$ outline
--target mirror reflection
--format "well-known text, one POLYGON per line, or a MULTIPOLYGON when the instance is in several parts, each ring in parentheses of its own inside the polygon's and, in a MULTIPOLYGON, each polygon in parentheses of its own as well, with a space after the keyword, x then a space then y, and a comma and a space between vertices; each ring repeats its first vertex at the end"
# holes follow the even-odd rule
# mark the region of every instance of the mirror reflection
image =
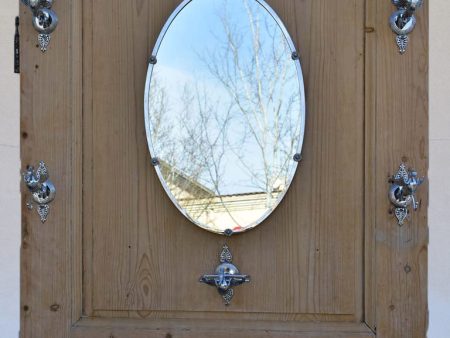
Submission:
POLYGON ((292 57, 293 45, 276 16, 265 3, 254 0, 193 0, 184 2, 163 31, 155 51, 157 62, 149 67, 146 96, 146 127, 151 155, 157 162, 156 170, 168 194, 179 209, 194 223, 210 231, 218 233, 246 231, 262 222, 282 200, 292 180, 298 164, 293 157, 301 152, 305 120, 303 83, 299 61, 292 57))

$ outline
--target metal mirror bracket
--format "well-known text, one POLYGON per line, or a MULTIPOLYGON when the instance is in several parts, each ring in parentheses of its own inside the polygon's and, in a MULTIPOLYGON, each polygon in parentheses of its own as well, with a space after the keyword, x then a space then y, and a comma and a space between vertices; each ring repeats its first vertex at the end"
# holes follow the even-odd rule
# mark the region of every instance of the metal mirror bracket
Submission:
POLYGON ((56 29, 58 22, 58 17, 55 12, 51 9, 53 4, 53 0, 21 0, 25 5, 31 9, 33 15, 32 22, 34 27, 38 33, 38 41, 41 51, 43 52, 47 51, 50 41, 51 37, 51 33, 56 29))
POLYGON ((41 161, 37 170, 34 170, 34 166, 28 166, 26 170, 23 173, 23 179, 26 185, 31 193, 31 200, 27 203, 27 207, 31 210, 33 209, 33 204, 36 204, 37 208, 37 213, 39 214, 41 222, 44 223, 46 222, 50 209, 49 204, 55 199, 56 189, 54 185, 49 179, 48 169, 43 161, 41 161))
POLYGON ((228 246, 224 245, 222 250, 219 256, 220 263, 217 267, 214 274, 205 274, 200 278, 200 282, 216 287, 219 293, 222 297, 224 301, 225 305, 229 305, 233 297, 234 293, 233 287, 238 286, 242 284, 250 282, 250 276, 241 274, 236 266, 232 262, 233 258, 228 246))
POLYGON ((402 163, 397 172, 390 180, 391 186, 389 192, 389 199, 394 207, 394 212, 399 225, 403 225, 409 213, 409 207, 412 207, 415 212, 418 209, 419 205, 415 195, 418 187, 424 182, 424 178, 419 178, 418 173, 414 170, 408 170, 406 165, 402 163))
POLYGON ((421 7, 423 3, 423 0, 392 0, 392 3, 397 7, 397 11, 392 14, 389 21, 392 29, 397 35, 396 39, 397 45, 399 49, 400 54, 404 54, 408 46, 409 38, 409 34, 415 29, 416 23, 415 11, 421 7))

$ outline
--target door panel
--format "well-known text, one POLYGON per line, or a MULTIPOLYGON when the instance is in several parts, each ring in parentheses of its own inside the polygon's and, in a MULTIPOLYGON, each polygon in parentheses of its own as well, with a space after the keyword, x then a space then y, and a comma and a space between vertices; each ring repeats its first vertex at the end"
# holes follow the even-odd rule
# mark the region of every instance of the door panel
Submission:
MULTIPOLYGON (((407 226, 399 228, 389 211, 387 178, 403 159, 426 174, 427 162, 427 3, 421 12, 406 55, 399 57, 392 34, 386 22, 394 7, 377 0, 267 0, 284 22, 300 53, 307 95, 307 123, 303 157, 292 186, 280 206, 262 225, 247 233, 228 238, 202 231, 183 217, 167 197, 152 166, 146 144, 143 101, 147 62, 164 22, 181 1, 175 0, 86 0, 54 3, 61 22, 45 55, 35 45, 36 34, 30 25, 22 24, 22 92, 21 100, 22 166, 45 159, 58 192, 45 226, 25 208, 22 214, 22 337, 91 337, 108 338, 169 337, 240 337, 424 337, 426 328, 426 259, 427 233, 425 188, 419 192, 423 204, 407 226), (212 271, 217 263, 217 253, 226 241, 239 268, 252 276, 252 282, 236 289, 231 307, 224 307, 217 291, 198 282, 199 275, 212 271)), ((22 23, 31 20, 28 9, 21 7, 22 23)), ((27 198, 25 189, 22 194, 24 206, 27 198)))
POLYGON ((93 181, 83 189, 92 212, 84 217, 84 224, 92 224, 92 237, 86 236, 92 247, 90 266, 91 282, 83 287, 92 290, 92 314, 97 316, 111 311, 131 311, 130 316, 181 317, 218 318, 311 319, 329 321, 361 320, 362 305, 363 161, 364 148, 363 131, 364 108, 363 103, 363 27, 364 7, 362 1, 274 1, 270 3, 286 23, 300 51, 307 86, 308 122, 303 163, 285 200, 267 221, 255 230, 227 239, 198 229, 176 210, 160 184, 152 166, 147 147, 143 117, 143 96, 148 57, 164 22, 175 8, 176 2, 104 1, 92 2, 92 33, 93 46, 92 53, 92 82, 83 89, 92 92, 92 111, 85 110, 85 118, 93 121, 86 126, 85 133, 90 141, 83 149, 91 147, 91 158, 83 162, 93 181), (217 252, 225 240, 232 249, 237 265, 252 275, 253 283, 238 289, 231 307, 225 308, 214 290, 198 283, 198 277, 213 268, 217 262, 217 252))

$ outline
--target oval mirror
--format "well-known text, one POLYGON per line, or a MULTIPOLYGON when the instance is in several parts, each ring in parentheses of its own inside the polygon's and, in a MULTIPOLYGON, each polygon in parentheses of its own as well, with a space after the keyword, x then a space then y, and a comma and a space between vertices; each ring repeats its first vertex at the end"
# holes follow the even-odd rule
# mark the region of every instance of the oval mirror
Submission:
POLYGON ((297 168, 303 142, 305 123, 305 106, 304 87, 300 63, 293 43, 281 21, 263 0, 190 0, 182 3, 170 17, 159 37, 150 60, 145 93, 145 116, 147 137, 153 164, 165 190, 179 210, 196 225, 212 232, 229 235, 246 231, 256 226, 269 216, 286 194, 297 168))

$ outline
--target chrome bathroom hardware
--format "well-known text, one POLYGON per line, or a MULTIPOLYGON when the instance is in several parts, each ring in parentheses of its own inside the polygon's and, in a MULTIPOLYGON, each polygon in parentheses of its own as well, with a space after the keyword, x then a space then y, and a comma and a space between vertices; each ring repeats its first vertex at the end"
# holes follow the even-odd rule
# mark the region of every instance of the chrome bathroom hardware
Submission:
POLYGON ((222 250, 219 256, 220 263, 217 267, 214 274, 205 274, 200 278, 200 282, 216 287, 219 293, 222 297, 224 301, 227 306, 231 303, 234 293, 233 287, 238 286, 242 284, 250 282, 250 276, 241 274, 236 266, 232 262, 233 258, 228 246, 224 245, 222 250))
POLYGON ((54 185, 49 179, 48 169, 43 161, 41 161, 37 170, 35 171, 33 166, 28 166, 26 170, 23 173, 23 177, 24 181, 28 188, 31 193, 32 200, 26 204, 29 209, 33 209, 33 201, 37 207, 37 213, 39 214, 41 222, 44 223, 46 222, 50 209, 49 204, 55 199, 56 189, 54 185))
POLYGON ((41 51, 43 52, 47 51, 50 41, 51 37, 51 33, 56 29, 58 22, 58 17, 55 12, 51 9, 53 4, 53 0, 21 0, 25 5, 31 9, 33 15, 32 22, 34 27, 38 33, 38 40, 41 51))
POLYGON ((408 209, 411 205, 415 212, 419 207, 419 203, 416 199, 415 193, 418 187, 423 183, 424 179, 418 177, 418 173, 414 170, 408 170, 406 165, 402 163, 397 172, 390 180, 391 186, 389 192, 389 198, 395 209, 394 213, 400 226, 402 226, 409 213, 408 209))
POLYGON ((423 4, 423 0, 392 0, 392 3, 397 7, 397 11, 392 14, 389 21, 392 29, 397 35, 396 39, 397 45, 401 54, 405 53, 408 46, 409 40, 409 35, 414 29, 416 25, 416 19, 415 15, 416 10, 420 8, 423 4))

